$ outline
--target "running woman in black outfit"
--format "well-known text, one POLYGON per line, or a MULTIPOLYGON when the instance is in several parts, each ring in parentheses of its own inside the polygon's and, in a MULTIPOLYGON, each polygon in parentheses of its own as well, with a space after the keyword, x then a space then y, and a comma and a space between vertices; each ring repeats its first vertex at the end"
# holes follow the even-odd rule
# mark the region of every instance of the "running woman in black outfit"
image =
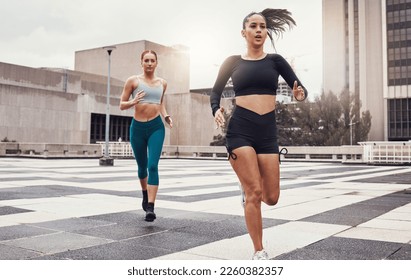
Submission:
POLYGON ((231 77, 235 94, 236 107, 227 128, 226 144, 229 155, 229 160, 240 181, 243 201, 246 225, 254 246, 254 254, 252 259, 268 259, 268 253, 263 249, 262 234, 262 223, 261 202, 274 206, 278 202, 280 191, 279 180, 280 176, 279 165, 279 152, 275 114, 276 92, 278 85, 278 78, 280 74, 293 90, 294 98, 299 101, 305 100, 307 96, 307 91, 299 80, 286 60, 278 54, 269 54, 264 52, 264 43, 268 35, 273 43, 272 34, 280 35, 287 27, 291 28, 295 23, 289 11, 281 9, 266 9, 260 13, 251 13, 245 17, 241 33, 247 44, 246 54, 227 57, 221 67, 210 97, 210 101, 215 121, 220 127, 225 125, 224 108, 220 106, 221 94, 229 78, 231 77))

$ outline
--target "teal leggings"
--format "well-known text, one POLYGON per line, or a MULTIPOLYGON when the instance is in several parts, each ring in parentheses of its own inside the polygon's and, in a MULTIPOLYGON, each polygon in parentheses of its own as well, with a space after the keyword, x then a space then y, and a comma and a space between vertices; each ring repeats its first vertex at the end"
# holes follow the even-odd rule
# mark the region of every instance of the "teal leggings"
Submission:
POLYGON ((134 155, 137 162, 138 170, 138 176, 141 180, 148 176, 148 184, 158 186, 159 184, 158 165, 161 154, 163 144, 165 135, 165 128, 160 116, 159 116, 154 119, 147 122, 143 122, 137 121, 133 118, 130 128, 130 140, 134 155))

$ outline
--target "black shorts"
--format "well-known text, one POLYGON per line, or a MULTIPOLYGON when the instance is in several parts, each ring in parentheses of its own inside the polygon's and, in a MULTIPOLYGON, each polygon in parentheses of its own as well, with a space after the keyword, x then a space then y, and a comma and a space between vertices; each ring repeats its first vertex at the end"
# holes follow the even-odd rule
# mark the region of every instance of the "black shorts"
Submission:
POLYGON ((236 106, 228 125, 226 137, 226 145, 229 156, 235 159, 232 152, 234 149, 245 146, 252 146, 257 154, 270 154, 279 153, 275 111, 274 111, 261 115, 252 111, 239 106, 236 106))

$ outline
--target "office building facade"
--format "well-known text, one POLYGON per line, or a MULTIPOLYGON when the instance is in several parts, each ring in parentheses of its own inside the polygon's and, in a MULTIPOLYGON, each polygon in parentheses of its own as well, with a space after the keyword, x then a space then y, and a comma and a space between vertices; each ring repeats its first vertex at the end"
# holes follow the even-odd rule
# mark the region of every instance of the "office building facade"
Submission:
MULTIPOLYGON (((411 139, 411 0, 323 0, 323 83, 325 92, 331 91, 338 94, 347 88, 355 97, 356 102, 361 104, 361 111, 369 110, 372 117, 372 125, 369 137, 370 141, 405 141, 411 139)), ((356 114, 358 120, 359 110, 356 114)))

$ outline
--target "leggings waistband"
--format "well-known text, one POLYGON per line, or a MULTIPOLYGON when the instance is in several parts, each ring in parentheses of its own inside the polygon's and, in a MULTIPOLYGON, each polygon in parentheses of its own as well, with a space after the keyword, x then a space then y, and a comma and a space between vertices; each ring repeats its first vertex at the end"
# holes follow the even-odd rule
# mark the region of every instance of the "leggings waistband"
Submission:
POLYGON ((132 123, 133 127, 143 129, 145 129, 157 126, 162 124, 162 120, 160 116, 160 115, 155 118, 151 120, 144 122, 138 121, 133 118, 132 121, 132 123))
POLYGON ((233 113, 233 115, 237 115, 243 117, 244 117, 250 120, 269 119, 274 117, 275 119, 275 110, 269 112, 261 115, 255 112, 243 107, 237 105, 233 113))

